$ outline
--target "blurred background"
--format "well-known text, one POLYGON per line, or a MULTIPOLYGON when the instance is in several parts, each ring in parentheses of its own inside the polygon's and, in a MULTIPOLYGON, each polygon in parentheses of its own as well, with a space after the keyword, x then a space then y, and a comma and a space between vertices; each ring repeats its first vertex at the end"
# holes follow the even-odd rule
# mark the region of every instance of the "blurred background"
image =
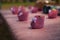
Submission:
MULTIPOLYGON (((0 0, 0 10, 8 10, 11 6, 15 6, 26 5, 24 6, 32 5, 32 6, 36 5, 38 8, 40 4, 41 3, 43 3, 43 5, 41 5, 42 7, 45 3, 47 6, 47 4, 52 5, 60 5, 60 0, 0 0), (39 5, 37 5, 37 4, 38 4, 39 5), (40 3, 39 3, 39 2, 40 2, 40 3)), ((6 22, 5 21, 5 20, 1 14, 1 11, 0 13, 0 40, 14 40, 14 39, 11 34, 11 32, 10 32, 6 22)))
MULTIPOLYGON (((53 5, 54 4, 55 5, 59 5, 60 4, 60 0, 1 0, 2 5, 2 9, 7 9, 13 5, 17 5, 18 6, 23 5, 27 6, 28 5, 34 5, 40 2, 45 4, 45 2, 49 2, 47 3, 53 5)), ((38 5, 40 5, 39 3, 38 5)))

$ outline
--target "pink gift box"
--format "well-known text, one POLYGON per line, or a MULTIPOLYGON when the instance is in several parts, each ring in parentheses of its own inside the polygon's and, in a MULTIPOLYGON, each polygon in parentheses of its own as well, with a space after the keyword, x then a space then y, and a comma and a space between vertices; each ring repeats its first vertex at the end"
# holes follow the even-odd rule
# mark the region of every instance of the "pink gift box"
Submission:
POLYGON ((30 12, 35 13, 39 12, 38 11, 38 8, 37 7, 29 6, 29 8, 30 12))
POLYGON ((56 18, 58 14, 58 10, 49 10, 48 18, 56 18))
POLYGON ((42 11, 44 9, 40 8, 39 7, 38 11, 42 11))
POLYGON ((21 11, 25 11, 25 7, 24 6, 20 6, 18 9, 18 13, 23 12, 21 11))
POLYGON ((44 18, 46 17, 42 16, 37 15, 37 16, 34 17, 31 23, 32 30, 33 29, 39 29, 43 28, 44 24, 44 18))
POLYGON ((31 12, 33 13, 37 13, 38 12, 38 8, 34 7, 31 12))
POLYGON ((28 9, 30 9, 34 6, 29 6, 28 9))
POLYGON ((27 11, 23 11, 19 13, 18 16, 19 21, 27 21, 28 17, 28 12, 27 11))
POLYGON ((11 10, 13 14, 17 14, 18 12, 18 7, 15 6, 11 8, 11 10))

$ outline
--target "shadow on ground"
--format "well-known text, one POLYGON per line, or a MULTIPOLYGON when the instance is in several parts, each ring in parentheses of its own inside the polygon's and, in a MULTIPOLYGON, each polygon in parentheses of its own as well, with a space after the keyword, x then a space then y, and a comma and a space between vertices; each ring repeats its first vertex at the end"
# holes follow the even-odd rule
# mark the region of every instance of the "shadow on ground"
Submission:
POLYGON ((8 26, 6 22, 0 12, 0 40, 15 40, 13 37, 11 32, 10 31, 8 26))

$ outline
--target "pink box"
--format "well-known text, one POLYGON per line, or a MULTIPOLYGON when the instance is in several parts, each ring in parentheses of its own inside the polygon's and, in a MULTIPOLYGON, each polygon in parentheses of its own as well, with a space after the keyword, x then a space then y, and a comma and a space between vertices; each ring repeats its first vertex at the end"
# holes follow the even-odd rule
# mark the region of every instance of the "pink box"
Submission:
POLYGON ((38 11, 42 11, 43 9, 42 8, 38 8, 38 11))
POLYGON ((28 6, 28 9, 30 9, 34 6, 29 5, 31 6, 28 6))
POLYGON ((11 10, 13 14, 17 14, 18 12, 18 7, 15 6, 11 8, 11 10))
POLYGON ((25 7, 24 6, 20 6, 18 9, 18 14, 23 11, 25 11, 25 7))
POLYGON ((37 13, 38 12, 38 8, 36 7, 34 7, 31 12, 33 13, 37 13))
POLYGON ((29 6, 29 8, 30 12, 35 13, 39 12, 38 11, 38 8, 37 7, 29 6))
POLYGON ((58 10, 49 10, 48 18, 56 18, 58 14, 58 10))
POLYGON ((42 16, 37 15, 37 16, 34 17, 31 23, 32 30, 33 29, 39 29, 43 28, 44 24, 44 18, 46 17, 42 16))
POLYGON ((28 17, 28 12, 27 11, 23 11, 19 13, 18 16, 19 21, 27 21, 28 17))

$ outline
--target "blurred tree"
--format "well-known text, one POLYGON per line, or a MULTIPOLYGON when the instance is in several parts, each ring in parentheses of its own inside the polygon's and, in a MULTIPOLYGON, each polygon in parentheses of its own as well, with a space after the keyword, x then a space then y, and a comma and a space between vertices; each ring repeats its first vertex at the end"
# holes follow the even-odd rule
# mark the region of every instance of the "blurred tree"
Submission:
POLYGON ((0 0, 0 9, 1 11, 2 1, 2 0, 0 0))
POLYGON ((57 3, 55 4, 60 4, 60 0, 53 0, 57 3))
POLYGON ((59 0, 55 0, 56 3, 59 4, 59 0))
POLYGON ((38 0, 28 0, 31 2, 36 2, 38 0))
POLYGON ((23 2, 26 2, 26 0, 23 0, 23 2))
POLYGON ((15 2, 18 2, 18 0, 15 0, 15 2))

